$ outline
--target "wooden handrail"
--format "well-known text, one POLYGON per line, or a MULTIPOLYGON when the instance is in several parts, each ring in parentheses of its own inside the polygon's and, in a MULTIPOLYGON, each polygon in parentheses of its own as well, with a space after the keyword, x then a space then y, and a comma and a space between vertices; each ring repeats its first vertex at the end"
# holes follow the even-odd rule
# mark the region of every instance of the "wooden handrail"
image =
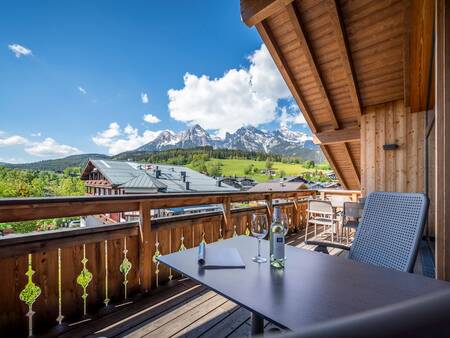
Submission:
POLYGON ((97 214, 118 212, 135 211, 139 210, 142 202, 149 202, 152 209, 156 209, 206 204, 222 204, 227 199, 230 203, 263 200, 269 200, 279 198, 289 198, 307 196, 316 194, 316 190, 298 190, 300 191, 255 193, 247 192, 205 193, 181 193, 129 195, 90 196, 76 197, 29 198, 0 199, 0 222, 9 222, 63 217, 93 215, 97 214))

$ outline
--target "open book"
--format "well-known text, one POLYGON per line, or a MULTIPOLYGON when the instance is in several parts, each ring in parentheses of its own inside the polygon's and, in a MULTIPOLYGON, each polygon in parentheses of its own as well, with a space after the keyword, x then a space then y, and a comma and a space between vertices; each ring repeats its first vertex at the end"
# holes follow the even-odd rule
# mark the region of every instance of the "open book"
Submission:
POLYGON ((235 248, 227 248, 211 246, 205 249, 204 258, 204 262, 203 264, 199 261, 200 266, 205 269, 213 269, 236 268, 245 268, 245 265, 240 255, 238 250, 235 248))

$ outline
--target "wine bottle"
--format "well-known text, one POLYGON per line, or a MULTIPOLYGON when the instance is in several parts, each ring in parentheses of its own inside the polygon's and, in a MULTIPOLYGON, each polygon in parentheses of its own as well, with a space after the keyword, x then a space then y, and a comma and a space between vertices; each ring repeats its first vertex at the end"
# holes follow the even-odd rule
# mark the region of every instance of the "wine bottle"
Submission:
POLYGON ((273 212, 273 216, 272 223, 270 227, 270 262, 273 267, 278 268, 284 268, 285 262, 285 225, 282 218, 281 211, 280 207, 275 207, 273 212))

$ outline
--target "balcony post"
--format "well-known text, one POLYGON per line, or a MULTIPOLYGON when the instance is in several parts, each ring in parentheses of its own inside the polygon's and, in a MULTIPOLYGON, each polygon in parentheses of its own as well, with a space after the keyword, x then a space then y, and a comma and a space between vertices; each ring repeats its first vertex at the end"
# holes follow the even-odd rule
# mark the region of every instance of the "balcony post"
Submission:
POLYGON ((149 202, 141 202, 139 211, 140 213, 140 220, 139 225, 140 229, 139 254, 139 275, 141 287, 142 291, 145 293, 149 292, 151 287, 151 281, 152 255, 151 248, 152 250, 151 231, 151 208, 149 202))
POLYGON ((273 206, 272 195, 270 194, 268 195, 266 195, 265 202, 266 200, 267 214, 268 212, 269 223, 271 223, 273 211, 273 206))
POLYGON ((223 236, 226 240, 226 238, 231 238, 233 233, 233 227, 231 213, 231 200, 228 196, 223 199, 223 206, 224 226, 224 231, 223 236))
POLYGON ((295 194, 293 202, 293 210, 292 223, 293 227, 295 230, 299 230, 300 226, 300 219, 299 221, 300 209, 299 211, 300 206, 298 203, 298 198, 299 198, 298 194, 295 194))

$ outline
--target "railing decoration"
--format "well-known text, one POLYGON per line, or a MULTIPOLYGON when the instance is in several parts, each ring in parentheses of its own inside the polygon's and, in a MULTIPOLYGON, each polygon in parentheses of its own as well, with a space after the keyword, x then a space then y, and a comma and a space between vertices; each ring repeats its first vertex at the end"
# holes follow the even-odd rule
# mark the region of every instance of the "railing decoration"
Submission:
POLYGON ((184 242, 184 238, 185 240, 183 233, 180 240, 181 240, 181 243, 178 251, 185 251, 186 249, 184 242))
POLYGON ((155 265, 155 271, 156 283, 156 287, 160 286, 159 285, 159 271, 160 273, 159 267, 160 263, 157 259, 161 254, 159 250, 159 246, 160 244, 158 240, 158 233, 156 233, 155 252, 152 258, 152 260, 155 265))
POLYGON ((28 253, 28 271, 24 274, 28 277, 28 281, 24 289, 20 293, 19 297, 21 301, 25 302, 28 306, 28 311, 26 315, 29 319, 28 320, 28 326, 29 336, 33 336, 33 323, 32 318, 35 313, 32 309, 34 303, 41 294, 41 288, 33 282, 32 276, 33 276, 35 272, 32 268, 32 255, 28 253))
POLYGON ((250 236, 251 232, 250 231, 248 222, 246 222, 246 226, 245 233, 246 236, 250 236))
POLYGON ((56 319, 58 325, 61 325, 64 317, 62 314, 62 272, 61 253, 61 248, 58 248, 58 316, 56 319))
POLYGON ((128 252, 127 247, 127 241, 125 236, 124 239, 124 248, 123 253, 124 257, 119 267, 119 271, 123 274, 124 278, 123 282, 124 288, 124 298, 127 299, 127 292, 128 278, 128 274, 132 267, 132 263, 128 260, 127 255, 128 252))
POLYGON ((104 242, 105 266, 105 297, 104 301, 103 301, 106 307, 107 307, 110 301, 109 297, 108 282, 108 242, 106 239, 104 242))
POLYGON ((77 284, 78 284, 82 287, 83 291, 82 297, 83 301, 83 315, 86 316, 87 314, 87 301, 88 293, 85 291, 92 280, 93 276, 91 272, 87 269, 86 265, 88 261, 86 257, 86 248, 84 243, 83 245, 83 258, 81 261, 83 268, 76 280, 77 284))

